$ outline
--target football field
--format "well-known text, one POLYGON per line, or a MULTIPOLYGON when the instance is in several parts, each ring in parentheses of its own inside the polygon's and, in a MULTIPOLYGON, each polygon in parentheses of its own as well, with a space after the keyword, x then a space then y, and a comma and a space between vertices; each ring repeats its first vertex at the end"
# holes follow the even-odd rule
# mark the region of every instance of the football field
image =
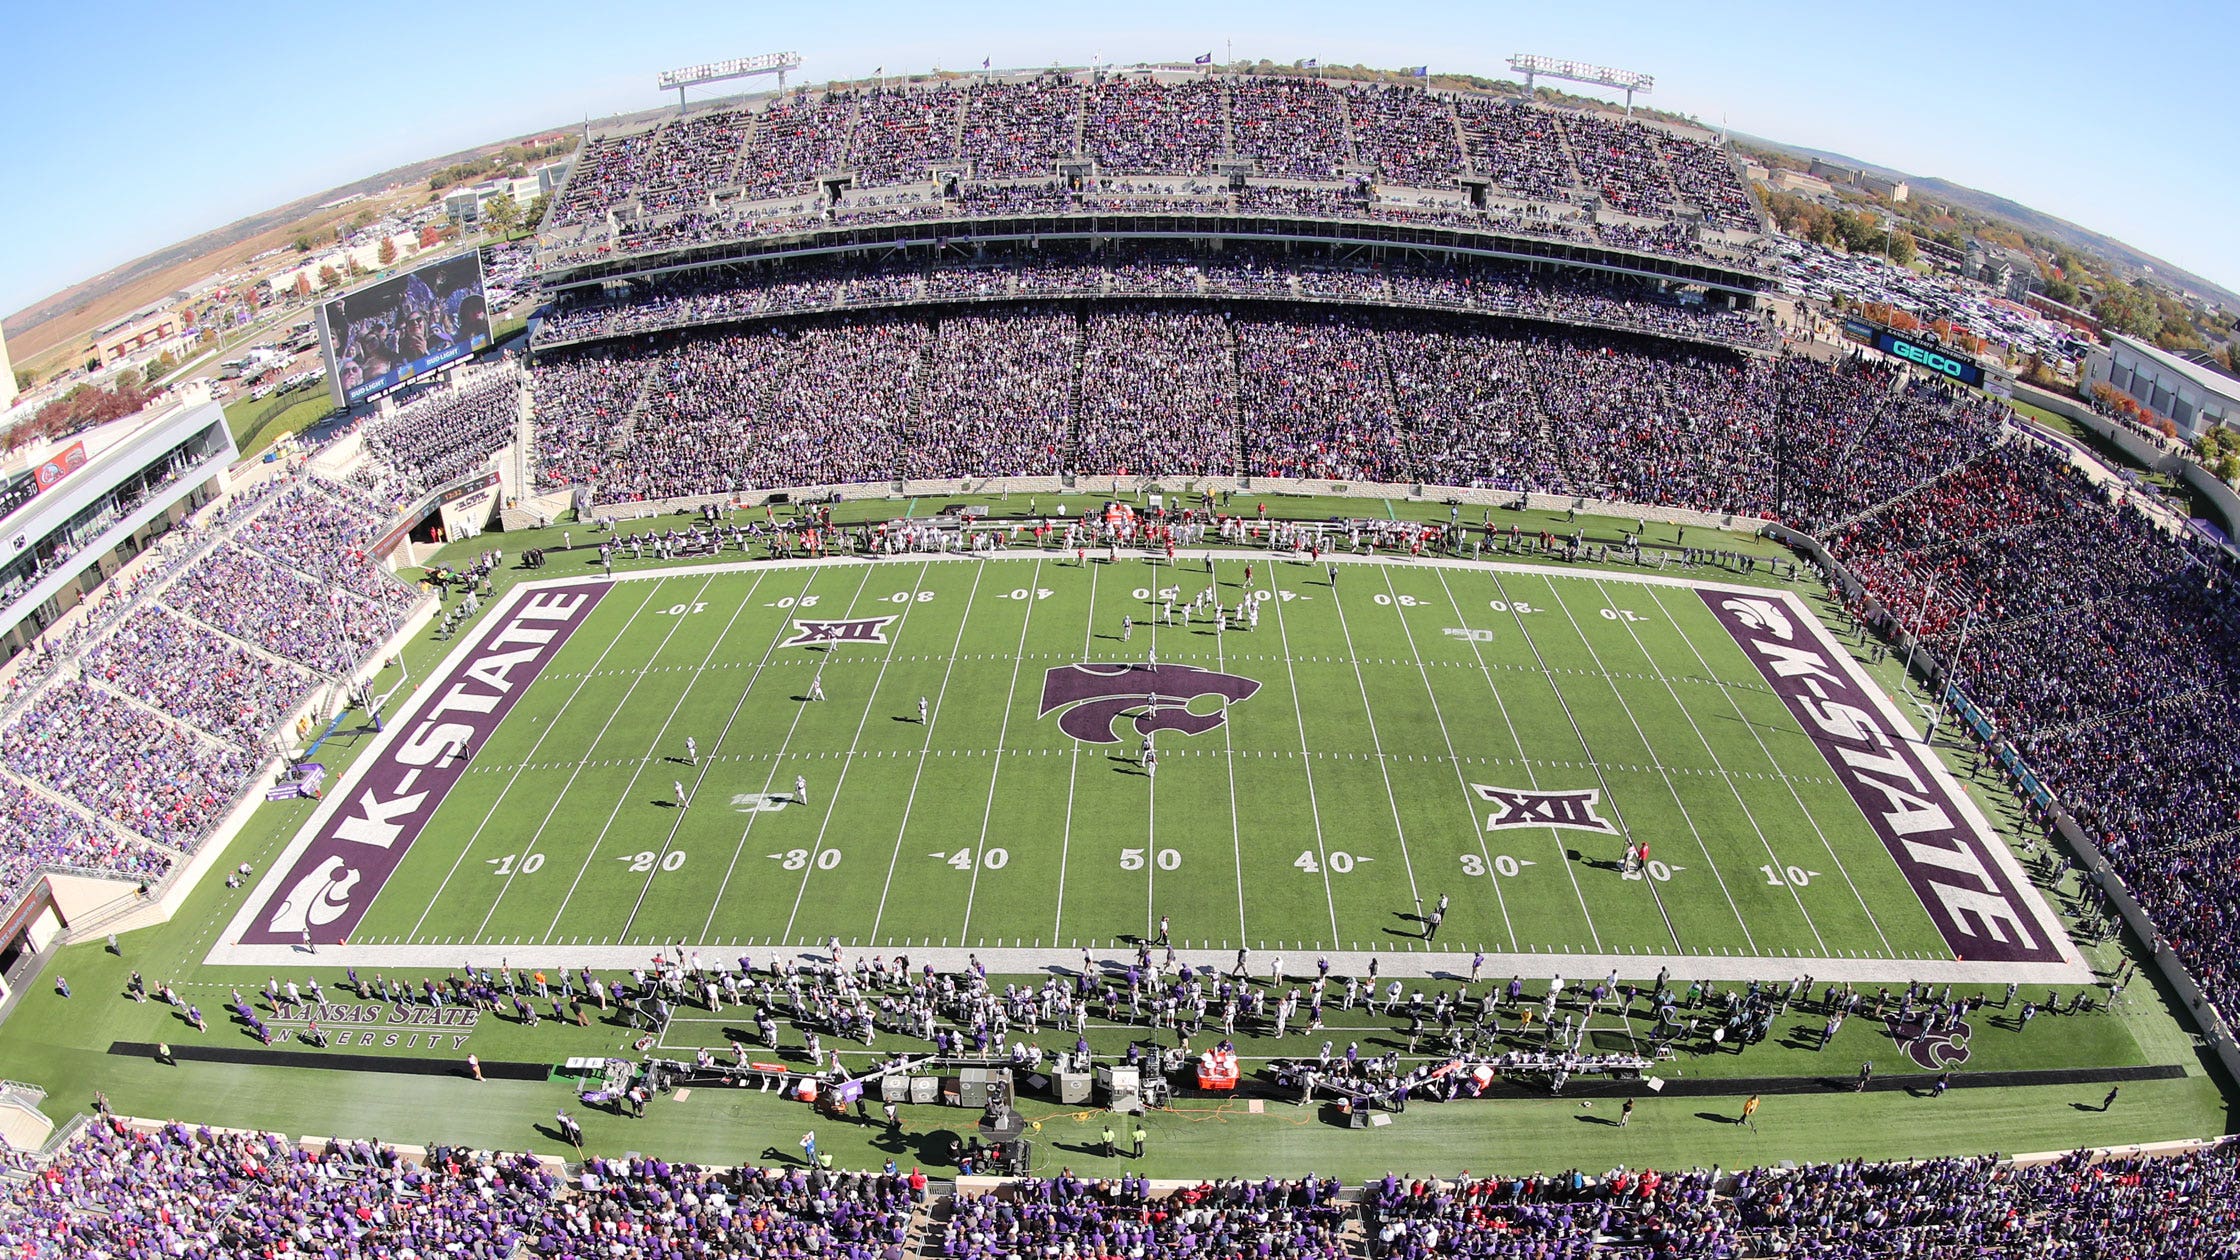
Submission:
POLYGON ((1106 951, 1156 937, 1163 919, 1178 949, 1382 953, 1420 968, 1471 955, 1707 960, 1803 959, 1901 979, 1959 958, 2069 966, 2076 956, 2012 861, 1901 717, 1797 598, 1685 578, 1448 562, 1303 564, 1260 556, 1102 563, 1031 554, 743 564, 531 585, 477 618, 443 668, 401 703, 380 743, 330 795, 212 958, 246 962, 299 940, 376 963, 510 958, 613 963, 679 944, 724 955, 787 949, 1106 951), (1922 843, 1932 814, 1949 825, 1952 850, 1922 843))

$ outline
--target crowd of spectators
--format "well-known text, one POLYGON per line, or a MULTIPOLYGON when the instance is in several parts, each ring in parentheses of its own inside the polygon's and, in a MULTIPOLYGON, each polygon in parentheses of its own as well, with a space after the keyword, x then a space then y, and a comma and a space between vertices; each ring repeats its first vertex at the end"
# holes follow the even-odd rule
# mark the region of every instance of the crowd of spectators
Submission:
POLYGON ((1998 737, 2067 805, 2221 1012, 2240 1010, 2240 957, 2231 946, 2240 925, 2240 876, 2229 856, 2240 827, 2240 756, 2229 739, 2230 697, 2240 693, 2240 611, 2231 568, 2215 554, 2183 544, 2117 486, 2089 482, 2056 452, 2019 440, 1986 451, 1848 524, 1830 542, 1898 626, 1918 630, 1976 704, 1998 724, 1998 737))
POLYGON ((2230 1142, 2164 1155, 2078 1152, 2034 1165, 1987 1157, 1712 1170, 1640 1168, 1412 1179, 1390 1173, 1355 1189, 1319 1175, 1289 1181, 1250 1175, 1161 1187, 1133 1174, 1093 1180, 1066 1170, 969 1193, 932 1194, 917 1171, 840 1172, 817 1167, 697 1166, 648 1156, 588 1157, 566 1174, 531 1155, 439 1146, 423 1152, 334 1137, 309 1149, 274 1135, 168 1125, 150 1130, 100 1115, 51 1160, 31 1162, 0 1198, 0 1246, 12 1254, 153 1260, 163 1257, 361 1255, 725 1260, 750 1257, 888 1257, 907 1247, 922 1224, 926 1251, 952 1260, 1116 1256, 1153 1260, 1221 1255, 1293 1260, 1569 1257, 1888 1256, 2171 1260, 2227 1256, 2240 1215, 2240 1160, 2230 1142))
POLYGON ((1287 213, 1409 222, 1597 240, 1615 247, 1697 255, 1724 250, 1720 239, 1700 240, 1692 224, 1747 238, 1762 234, 1762 220, 1723 146, 1638 122, 1484 96, 1432 94, 1411 85, 1329 83, 1301 77, 1159 79, 1147 76, 1078 77, 1052 73, 1029 80, 793 92, 754 107, 705 112, 588 143, 543 229, 547 265, 847 223, 1082 211, 1287 213), (1408 189, 1456 194, 1462 176, 1482 177, 1502 197, 1621 216, 1591 232, 1570 217, 1450 200, 1428 206, 1408 189), (1212 179, 1225 162, 1242 167, 1255 181, 1237 190, 1212 179), (850 181, 838 194, 815 183, 827 173, 850 181))
POLYGON ((520 377, 510 366, 487 370, 461 387, 439 389, 367 425, 364 444, 373 457, 401 475, 401 484, 408 492, 436 487, 480 468, 486 470, 489 457, 513 440, 520 414, 520 377))
POLYGON ((0 734, 0 756, 11 771, 138 835, 181 851, 191 850, 229 808, 260 759, 243 748, 218 742, 149 709, 121 702, 116 694, 72 678, 51 682, 0 734))

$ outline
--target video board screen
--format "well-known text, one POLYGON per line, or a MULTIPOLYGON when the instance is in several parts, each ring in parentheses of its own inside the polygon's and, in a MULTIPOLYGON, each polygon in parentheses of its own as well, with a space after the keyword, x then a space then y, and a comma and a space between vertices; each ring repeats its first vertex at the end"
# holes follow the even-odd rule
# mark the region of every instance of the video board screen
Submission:
POLYGON ((471 252, 421 266, 334 299, 321 309, 321 333, 336 398, 341 405, 353 405, 487 347, 491 340, 480 255, 471 252))

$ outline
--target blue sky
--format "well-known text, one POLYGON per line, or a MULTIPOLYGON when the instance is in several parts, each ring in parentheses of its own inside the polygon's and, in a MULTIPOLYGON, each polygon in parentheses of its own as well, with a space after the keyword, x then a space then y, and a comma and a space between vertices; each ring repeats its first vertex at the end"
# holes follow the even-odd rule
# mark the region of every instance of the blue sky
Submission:
POLYGON ((8 312, 129 259, 238 217, 402 163, 517 134, 661 103, 652 78, 661 68, 767 51, 799 51, 809 80, 932 67, 1025 66, 1234 54, 1502 74, 1509 54, 1533 51, 1655 74, 1650 103, 1750 132, 1976 186, 2117 237, 2240 290, 2240 235, 2230 229, 2240 168, 2230 160, 2223 87, 2240 53, 2240 7, 2210 3, 1898 5, 1593 3, 1177 3, 1137 0, 1105 6, 1040 4, 583 2, 396 10, 398 22, 363 7, 290 4, 153 5, 130 0, 91 23, 73 6, 25 2, 0 10, 8 50, 0 97, 10 134, 0 153, 0 312, 8 312))

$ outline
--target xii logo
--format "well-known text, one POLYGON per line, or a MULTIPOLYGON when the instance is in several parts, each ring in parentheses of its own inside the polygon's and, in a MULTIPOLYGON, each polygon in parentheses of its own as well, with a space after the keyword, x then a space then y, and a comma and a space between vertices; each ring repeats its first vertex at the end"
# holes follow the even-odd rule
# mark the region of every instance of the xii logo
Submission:
POLYGON ((1479 797, 1500 807, 1498 812, 1487 815, 1485 826, 1488 831, 1519 827, 1543 827, 1570 828, 1615 834, 1617 829, 1594 812, 1599 796, 1599 789, 1548 792, 1472 784, 1472 789, 1479 797))
POLYGON ((895 614, 877 617, 843 620, 794 620, 795 636, 779 646, 787 647, 817 644, 854 643, 884 644, 888 642, 883 629, 896 618, 895 614))

